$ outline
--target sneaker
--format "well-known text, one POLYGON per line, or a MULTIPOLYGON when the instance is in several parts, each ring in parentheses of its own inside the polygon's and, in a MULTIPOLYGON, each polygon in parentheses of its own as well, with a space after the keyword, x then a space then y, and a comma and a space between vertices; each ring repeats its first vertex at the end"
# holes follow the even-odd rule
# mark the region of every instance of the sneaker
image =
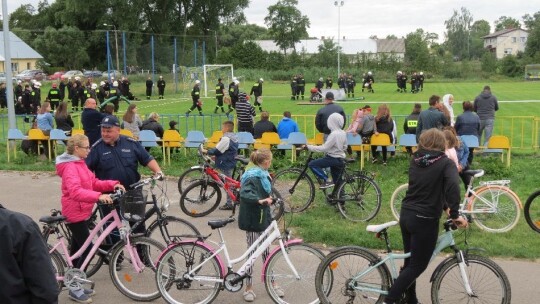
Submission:
POLYGON ((325 189, 330 188, 334 186, 334 183, 326 181, 326 182, 321 183, 319 187, 319 189, 325 189))
POLYGON ((376 158, 372 158, 372 161, 371 161, 373 164, 377 162, 378 160, 376 158))
POLYGON ((80 290, 73 290, 75 291, 70 290, 69 293, 69 298, 74 301, 80 303, 92 303, 92 300, 90 296, 86 294, 85 293, 83 289, 78 289, 80 290))
POLYGON ((253 302, 255 300, 256 296, 252 289, 248 291, 246 291, 243 293, 243 297, 246 302, 253 302))
POLYGON ((96 293, 94 289, 83 289, 84 294, 85 294, 91 297, 92 296, 96 295, 96 293))
POLYGON ((220 206, 219 209, 220 210, 233 210, 233 207, 229 205, 222 205, 224 206, 220 206))
POLYGON ((382 164, 385 166, 387 165, 387 162, 385 161, 384 160, 382 164))

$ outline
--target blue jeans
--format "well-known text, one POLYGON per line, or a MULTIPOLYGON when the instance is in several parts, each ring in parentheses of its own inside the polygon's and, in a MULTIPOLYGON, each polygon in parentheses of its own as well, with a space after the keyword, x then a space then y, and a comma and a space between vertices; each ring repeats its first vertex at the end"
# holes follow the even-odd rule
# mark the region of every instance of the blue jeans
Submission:
POLYGON ((324 156, 324 157, 310 161, 308 165, 317 178, 321 180, 327 181, 328 177, 323 169, 329 167, 331 172, 333 182, 338 185, 341 174, 344 168, 344 164, 343 160, 339 158, 335 158, 328 156, 324 156))
POLYGON ((480 124, 479 139, 481 139, 482 135, 483 132, 484 134, 484 146, 487 146, 487 144, 492 134, 494 126, 494 119, 488 119, 484 120, 480 120, 480 124))

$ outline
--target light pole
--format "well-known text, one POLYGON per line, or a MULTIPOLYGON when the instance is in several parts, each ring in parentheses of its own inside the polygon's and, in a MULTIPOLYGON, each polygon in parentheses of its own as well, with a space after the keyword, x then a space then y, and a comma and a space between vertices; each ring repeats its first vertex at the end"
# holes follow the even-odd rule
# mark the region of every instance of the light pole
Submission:
POLYGON ((217 57, 218 53, 218 45, 217 30, 207 29, 207 31, 212 32, 214 32, 215 51, 215 57, 214 61, 216 62, 217 57))
POLYGON ((334 4, 338 9, 338 51, 337 55, 338 73, 338 79, 340 75, 340 54, 341 50, 340 45, 340 10, 343 5, 344 5, 344 1, 342 0, 340 1, 335 1, 334 4))
POLYGON ((118 32, 115 25, 114 24, 112 25, 105 23, 103 23, 104 26, 113 27, 113 30, 115 34, 115 39, 116 57, 116 63, 117 71, 120 71, 119 66, 119 52, 118 43, 117 34, 118 32))

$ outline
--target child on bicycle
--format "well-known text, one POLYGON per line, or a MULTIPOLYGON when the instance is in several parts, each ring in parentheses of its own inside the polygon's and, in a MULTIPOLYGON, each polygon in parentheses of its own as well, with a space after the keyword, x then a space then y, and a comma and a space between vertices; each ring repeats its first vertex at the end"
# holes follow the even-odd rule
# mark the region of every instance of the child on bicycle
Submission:
MULTIPOLYGON (((250 159, 254 166, 249 167, 241 177, 240 200, 240 207, 238 219, 239 229, 246 231, 247 248, 249 248, 272 222, 272 215, 269 207, 272 203, 271 190, 271 179, 267 169, 271 166, 272 158, 272 154, 270 150, 264 149, 260 149, 255 151, 251 154, 250 159)), ((246 302, 253 302, 256 296, 252 287, 252 267, 247 270, 246 288, 242 296, 246 302)), ((262 253, 263 263, 270 253, 268 248, 262 253)), ((276 292, 281 298, 283 295, 283 291, 276 287, 276 292)), ((251 252, 248 258, 253 252, 251 252)))
MULTIPOLYGON (((220 170, 225 175, 232 178, 232 172, 236 165, 235 157, 237 156, 238 150, 238 139, 235 133, 233 133, 234 126, 234 122, 230 121, 226 121, 222 123, 222 129, 223 135, 219 142, 216 145, 216 147, 208 150, 203 149, 203 153, 208 153, 208 155, 215 155, 216 159, 215 160, 216 168, 220 170)), ((218 208, 221 210, 233 210, 233 202, 229 195, 227 194, 226 204, 218 208)))
POLYGON ((327 123, 328 127, 331 131, 324 144, 319 146, 313 145, 308 145, 306 146, 309 151, 318 152, 326 152, 325 156, 321 158, 313 160, 308 164, 309 167, 318 179, 320 184, 320 189, 324 189, 332 187, 339 182, 339 179, 345 166, 343 161, 346 157, 347 143, 346 131, 342 130, 344 124, 344 120, 342 115, 338 113, 334 113, 329 116, 327 123), (328 182, 328 177, 323 168, 329 168, 332 176, 332 182, 328 182))

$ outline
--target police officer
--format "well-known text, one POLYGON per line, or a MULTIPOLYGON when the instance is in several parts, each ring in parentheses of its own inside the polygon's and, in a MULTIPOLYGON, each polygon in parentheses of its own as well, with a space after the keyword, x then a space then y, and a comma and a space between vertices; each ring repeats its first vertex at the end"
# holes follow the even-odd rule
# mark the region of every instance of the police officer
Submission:
POLYGON ((354 92, 354 87, 356 86, 356 82, 352 74, 349 74, 347 79, 346 81, 347 93, 347 97, 350 98, 352 97, 353 98, 355 97, 354 92))
POLYGON ((146 81, 146 94, 147 100, 150 100, 152 94, 153 82, 150 76, 149 76, 146 81))
POLYGON ((332 89, 333 83, 333 81, 331 77, 329 76, 328 76, 325 82, 326 88, 327 89, 332 89))
POLYGON ((192 105, 189 109, 189 110, 184 114, 189 115, 196 107, 199 112, 199 116, 203 116, 202 109, 201 104, 202 106, 202 103, 200 97, 200 80, 196 80, 192 90, 191 93, 192 101, 192 105))
POLYGON ((423 87, 424 81, 425 79, 422 71, 421 71, 418 76, 419 86, 420 91, 423 91, 423 87))
POLYGON ((292 77, 290 85, 291 89, 291 100, 295 100, 296 99, 297 85, 297 79, 296 75, 292 77))
POLYGON ((225 87, 223 83, 222 82, 222 78, 218 78, 218 83, 216 84, 215 91, 216 96, 217 104, 214 111, 214 114, 217 114, 218 109, 222 109, 221 110, 223 114, 225 112, 223 106, 223 99, 225 92, 225 87))
POLYGON ((263 78, 260 78, 259 81, 255 82, 251 90, 250 95, 254 95, 255 98, 254 105, 258 107, 261 113, 263 111, 261 102, 262 100, 262 92, 263 78))
POLYGON ((164 92, 166 84, 165 79, 164 81, 163 76, 159 76, 159 79, 157 83, 159 99, 164 99, 164 92))
POLYGON ((297 94, 296 98, 298 99, 298 95, 301 95, 302 100, 304 100, 305 88, 305 80, 303 75, 301 74, 299 74, 297 81, 298 88, 297 90, 297 94))
MULTIPOLYGON (((403 127, 405 134, 416 134, 416 131, 418 123, 419 115, 421 111, 421 104, 417 103, 414 106, 412 113, 405 119, 403 127)), ((410 147, 406 147, 407 151, 410 156, 412 153, 412 148, 410 147)))
POLYGON ((49 91, 47 97, 50 101, 51 106, 51 110, 55 111, 56 106, 57 108, 61 99, 61 97, 60 99, 61 94, 60 90, 57 88, 57 84, 53 82, 52 87, 49 91))

